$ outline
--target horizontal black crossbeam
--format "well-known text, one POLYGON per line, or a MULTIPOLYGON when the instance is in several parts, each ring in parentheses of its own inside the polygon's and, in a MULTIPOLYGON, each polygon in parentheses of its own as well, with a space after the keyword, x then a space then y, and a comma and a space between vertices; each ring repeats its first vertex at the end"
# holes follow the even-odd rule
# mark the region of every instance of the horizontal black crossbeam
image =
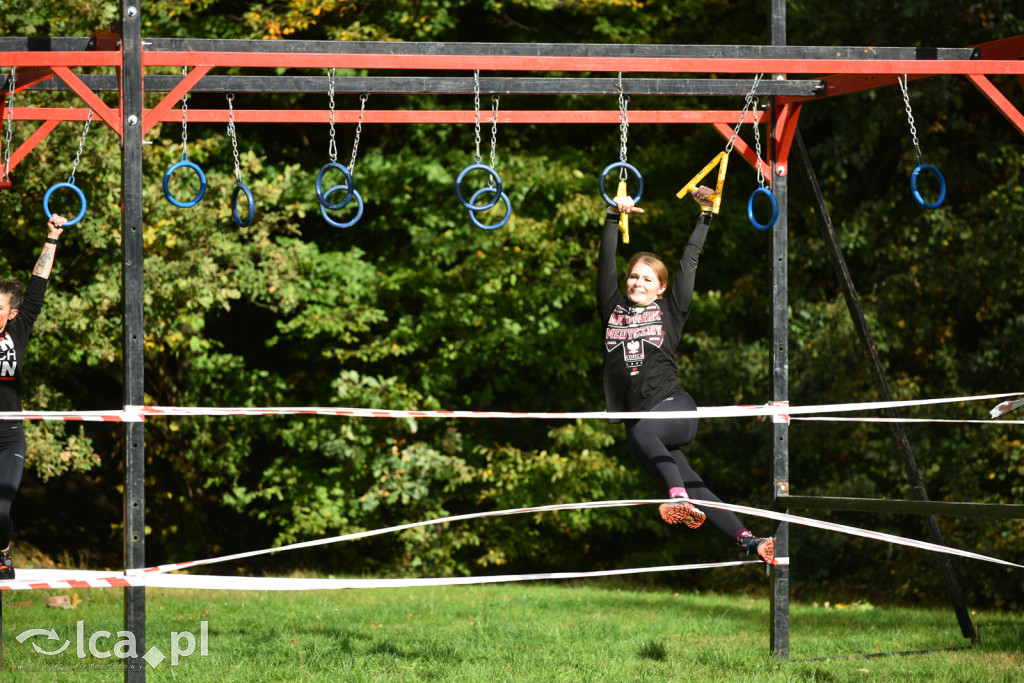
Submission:
MULTIPOLYGON (((978 58, 974 48, 882 47, 860 46, 688 45, 501 43, 400 42, 386 41, 329 41, 156 38, 144 40, 144 49, 152 51, 221 52, 304 54, 463 55, 502 56, 661 58, 900 60, 966 60, 978 58)), ((95 49, 96 42, 94 38, 0 37, 0 51, 70 51, 95 49)), ((628 72, 628 62, 623 62, 623 70, 628 72)))
POLYGON ((1024 519, 1024 504, 991 504, 960 502, 853 498, 820 496, 797 496, 785 495, 776 497, 780 507, 788 509, 820 509, 838 511, 870 512, 906 514, 922 514, 955 517, 979 517, 1024 519))
MULTIPOLYGON (((475 81, 469 77, 335 77, 334 90, 339 93, 403 94, 473 94, 475 81)), ((480 93, 487 94, 560 95, 618 95, 618 80, 609 78, 510 78, 480 78, 480 93)), ((328 80, 327 76, 205 76, 190 92, 279 93, 328 93, 328 80)), ((750 90, 754 81, 738 79, 651 79, 622 79, 623 92, 628 95, 715 96, 745 96, 750 90)), ((757 90, 759 96, 815 97, 824 94, 824 83, 817 80, 765 80, 759 83, 757 90)), ((168 92, 180 82, 181 76, 161 75, 146 75, 144 84, 146 92, 168 92)), ((83 82, 95 92, 116 92, 119 86, 114 75, 82 75, 83 82)), ((69 91, 68 87, 56 77, 31 86, 30 91, 69 91)), ((6 91, 9 73, 0 76, 0 91, 6 91)))
MULTIPOLYGON (((241 52, 311 54, 462 55, 554 57, 689 58, 772 59, 968 60, 977 57, 973 48, 837 47, 819 46, 700 45, 604 44, 498 43, 405 42, 387 41, 288 41, 187 39, 154 39, 147 44, 146 50, 205 52, 241 52)), ((628 70, 628 65, 624 63, 623 70, 628 70)))

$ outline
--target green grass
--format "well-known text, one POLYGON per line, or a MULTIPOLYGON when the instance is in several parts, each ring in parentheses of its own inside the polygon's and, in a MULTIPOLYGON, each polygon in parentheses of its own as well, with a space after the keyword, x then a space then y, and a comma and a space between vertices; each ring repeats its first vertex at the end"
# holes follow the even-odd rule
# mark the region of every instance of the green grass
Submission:
MULTIPOLYGON (((917 609, 791 605, 791 660, 782 661, 770 655, 768 599, 627 589, 621 582, 597 580, 586 583, 541 583, 459 587, 275 593, 147 590, 147 645, 170 655, 172 632, 200 634, 200 621, 208 622, 209 655, 191 654, 173 667, 169 658, 146 673, 149 681, 809 681, 1024 681, 1024 616, 992 613, 974 615, 983 639, 971 649, 904 656, 797 661, 806 658, 965 646, 951 609, 917 609)), ((85 638, 104 629, 113 635, 97 642, 97 650, 111 650, 123 638, 122 591, 84 588, 77 610, 46 608, 49 591, 3 593, 3 679, 14 681, 62 680, 121 681, 123 671, 103 668, 122 660, 76 656, 76 623, 82 619, 85 638), (16 636, 28 629, 53 627, 59 640, 37 636, 18 644, 16 636), (51 650, 66 640, 73 642, 59 657, 37 654, 32 643, 51 650)))

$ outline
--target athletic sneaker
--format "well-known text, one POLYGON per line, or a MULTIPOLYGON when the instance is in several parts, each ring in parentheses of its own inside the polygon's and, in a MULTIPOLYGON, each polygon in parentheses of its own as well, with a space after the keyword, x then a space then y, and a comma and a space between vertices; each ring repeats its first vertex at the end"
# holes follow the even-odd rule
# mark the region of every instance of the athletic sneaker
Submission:
POLYGON ((683 524, 691 529, 696 529, 700 527, 706 519, 706 515, 686 499, 680 497, 672 498, 672 503, 667 503, 660 505, 659 512, 663 520, 669 524, 683 524))
POLYGON ((13 561, 10 549, 0 551, 0 580, 10 580, 15 578, 15 571, 13 565, 13 561))
POLYGON ((768 564, 773 564, 775 555, 775 538, 762 538, 751 536, 747 536, 739 540, 740 547, 746 550, 747 556, 756 551, 757 555, 768 564))

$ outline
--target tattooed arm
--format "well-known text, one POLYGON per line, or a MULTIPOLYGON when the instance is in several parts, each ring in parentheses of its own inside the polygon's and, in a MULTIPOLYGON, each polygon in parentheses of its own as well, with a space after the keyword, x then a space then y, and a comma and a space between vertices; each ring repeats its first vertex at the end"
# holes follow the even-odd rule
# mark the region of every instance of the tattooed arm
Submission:
POLYGON ((56 249, 56 241, 63 232, 63 226, 67 219, 55 214, 50 217, 47 226, 49 231, 47 239, 31 274, 47 279, 51 273, 56 249))

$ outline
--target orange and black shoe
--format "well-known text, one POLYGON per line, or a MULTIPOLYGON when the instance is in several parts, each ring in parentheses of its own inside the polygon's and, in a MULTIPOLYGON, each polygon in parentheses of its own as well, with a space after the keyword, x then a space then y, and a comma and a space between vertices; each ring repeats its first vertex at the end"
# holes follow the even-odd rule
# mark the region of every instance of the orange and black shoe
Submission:
POLYGON ((0 550, 0 580, 10 580, 15 578, 15 573, 12 556, 9 548, 6 550, 0 550))
POLYGON ((774 564, 775 556, 775 538, 763 538, 752 536, 746 536, 738 540, 740 547, 744 549, 748 555, 754 552, 764 561, 769 564, 774 564))
POLYGON ((686 499, 681 497, 672 498, 672 502, 660 505, 659 510, 660 515, 665 522, 673 525, 678 524, 682 524, 691 529, 697 529, 705 522, 706 518, 705 514, 686 499))

